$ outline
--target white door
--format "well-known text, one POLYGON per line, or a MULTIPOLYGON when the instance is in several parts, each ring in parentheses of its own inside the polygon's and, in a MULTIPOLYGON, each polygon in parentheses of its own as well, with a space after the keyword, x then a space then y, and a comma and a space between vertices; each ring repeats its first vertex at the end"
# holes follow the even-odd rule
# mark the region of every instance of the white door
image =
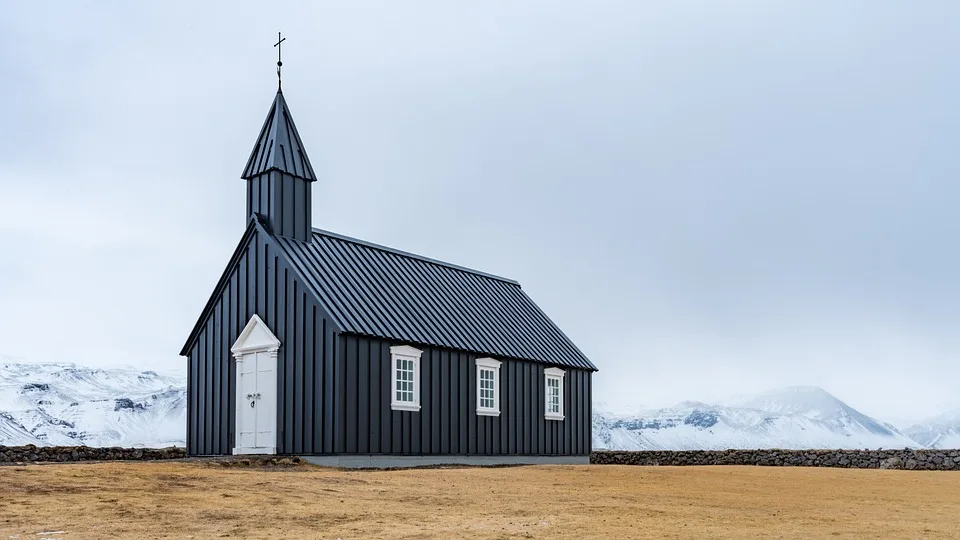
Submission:
POLYGON ((255 411, 256 421, 255 436, 255 448, 274 449, 276 445, 276 434, 275 436, 277 398, 276 393, 276 357, 264 352, 256 352, 256 377, 257 385, 256 396, 253 401, 254 405, 251 409, 255 411))
MULTIPOLYGON (((237 438, 236 445, 238 450, 256 447, 256 405, 255 396, 257 389, 257 368, 256 353, 250 353, 242 355, 238 362, 237 395, 237 438)), ((235 453, 247 453, 242 451, 235 451, 235 453)))
POLYGON ((238 360, 237 393, 237 440, 234 454, 255 454, 276 453, 276 353, 264 352, 249 352, 242 355, 238 360))

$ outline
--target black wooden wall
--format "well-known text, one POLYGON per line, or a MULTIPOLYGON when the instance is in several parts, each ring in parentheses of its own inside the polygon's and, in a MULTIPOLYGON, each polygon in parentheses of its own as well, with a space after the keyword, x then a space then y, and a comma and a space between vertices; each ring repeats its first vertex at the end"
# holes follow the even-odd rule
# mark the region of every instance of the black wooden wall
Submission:
POLYGON ((253 222, 207 310, 204 324, 190 347, 188 358, 187 450, 190 455, 230 454, 234 445, 236 365, 229 350, 252 315, 257 313, 282 342, 278 357, 278 452, 290 454, 385 454, 588 455, 591 448, 591 372, 564 367, 564 421, 545 421, 544 364, 501 358, 500 417, 476 415, 476 354, 419 346, 423 353, 420 370, 421 412, 391 411, 391 346, 400 343, 340 333, 262 228, 253 222))
POLYGON ((500 382, 500 417, 476 415, 476 354, 418 346, 423 351, 420 368, 421 408, 419 412, 391 410, 391 364, 390 347, 398 343, 373 338, 345 335, 340 337, 336 365, 336 425, 334 453, 387 454, 588 455, 591 447, 591 372, 564 367, 564 421, 545 420, 544 365, 531 362, 501 359, 500 382))
POLYGON ((336 335, 334 326, 310 293, 306 291, 294 271, 271 243, 267 233, 254 226, 233 265, 225 284, 217 297, 188 356, 187 450, 190 455, 231 454, 234 443, 236 367, 230 349, 253 314, 257 313, 282 342, 278 357, 278 451, 282 453, 320 453, 332 451, 334 434, 333 401, 333 362, 323 361, 334 356, 336 335))
POLYGON ((248 220, 253 213, 260 214, 270 223, 274 234, 282 235, 306 242, 312 234, 311 214, 312 210, 311 182, 307 180, 274 170, 253 177, 247 183, 246 216, 248 220))

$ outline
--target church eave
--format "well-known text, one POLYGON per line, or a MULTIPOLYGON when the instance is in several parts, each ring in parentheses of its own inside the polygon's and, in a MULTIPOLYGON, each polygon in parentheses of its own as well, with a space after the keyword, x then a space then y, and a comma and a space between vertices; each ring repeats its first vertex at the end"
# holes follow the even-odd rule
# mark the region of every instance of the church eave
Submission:
MULTIPOLYGON (((269 223, 260 214, 253 214, 248 221, 248 225, 229 261, 180 352, 180 356, 189 356, 190 351, 195 344, 207 320, 230 281, 234 270, 250 245, 252 239, 256 237, 271 250, 276 248, 276 238, 269 223)), ((282 250, 277 250, 283 259, 283 263, 289 265, 320 309, 323 316, 328 319, 336 332, 341 332, 344 325, 326 306, 322 301, 320 296, 303 274, 302 270, 295 265, 282 250)))
POLYGON ((210 312, 215 305, 220 295, 225 288, 230 279, 233 269, 243 255, 251 239, 256 233, 259 216, 255 215, 250 218, 248 225, 218 282, 214 288, 213 292, 202 310, 199 318, 192 329, 180 352, 180 356, 189 356, 190 350, 197 339, 210 312))

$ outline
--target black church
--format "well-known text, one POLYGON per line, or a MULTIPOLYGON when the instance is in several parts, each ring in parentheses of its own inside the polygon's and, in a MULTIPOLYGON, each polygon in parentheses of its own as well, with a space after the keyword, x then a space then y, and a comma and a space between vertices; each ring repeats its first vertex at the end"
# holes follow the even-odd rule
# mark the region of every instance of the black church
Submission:
POLYGON ((316 177, 282 92, 278 91, 241 177, 246 181, 246 229, 180 353, 188 359, 187 449, 190 455, 259 454, 295 454, 317 463, 345 466, 383 466, 449 463, 586 463, 591 449, 591 376, 597 368, 524 292, 515 281, 312 227, 311 194, 316 177))

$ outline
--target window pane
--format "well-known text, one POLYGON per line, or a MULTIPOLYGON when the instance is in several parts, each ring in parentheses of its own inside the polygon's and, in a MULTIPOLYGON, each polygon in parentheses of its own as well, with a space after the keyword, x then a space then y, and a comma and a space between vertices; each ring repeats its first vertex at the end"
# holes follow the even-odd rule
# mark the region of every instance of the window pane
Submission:
POLYGON ((415 363, 413 360, 401 358, 395 358, 396 396, 396 401, 401 402, 414 403, 414 371, 415 363))
POLYGON ((547 388, 546 404, 548 413, 556 414, 560 414, 560 379, 555 377, 550 377, 546 378, 547 388))
POLYGON ((488 368, 478 367, 478 380, 477 384, 478 398, 478 404, 480 408, 487 409, 496 410, 496 401, 495 382, 497 370, 488 368))

